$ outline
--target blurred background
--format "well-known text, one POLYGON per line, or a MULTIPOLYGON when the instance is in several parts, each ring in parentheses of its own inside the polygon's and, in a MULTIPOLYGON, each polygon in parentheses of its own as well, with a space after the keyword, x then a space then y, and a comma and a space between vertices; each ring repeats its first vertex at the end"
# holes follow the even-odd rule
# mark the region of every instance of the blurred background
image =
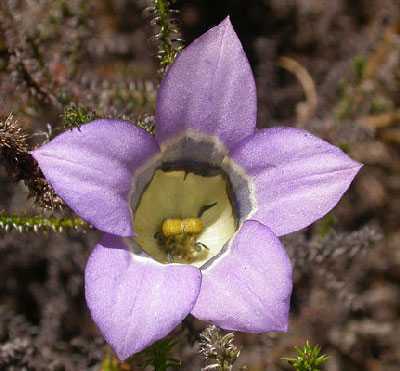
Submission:
MULTIPOLYGON (((242 350, 236 369, 244 365, 250 370, 291 370, 282 357, 293 356, 293 346, 304 344, 306 340, 320 345, 329 358, 324 369, 331 371, 377 370, 394 371, 400 369, 400 6, 399 0, 197 0, 181 0, 172 5, 181 12, 175 16, 185 45, 229 15, 251 63, 257 84, 258 98, 258 127, 295 126, 307 129, 340 147, 365 165, 349 191, 332 213, 306 230, 283 238, 295 266, 295 282, 288 334, 236 335, 236 343, 242 350)), ((160 76, 157 60, 156 26, 151 26, 152 14, 146 1, 122 0, 12 0, 2 0, 0 12, 0 113, 3 123, 11 112, 18 124, 29 136, 26 146, 33 148, 79 121, 98 116, 127 118, 147 128, 152 126, 156 92, 160 76)), ((8 231, 0 228, 0 370, 99 370, 106 350, 104 342, 90 318, 84 300, 82 274, 88 254, 99 236, 97 232, 72 231, 43 233, 8 231)), ((35 165, 25 158, 19 168, 10 165, 0 138, 0 207, 0 212, 22 215, 46 214, 71 215, 59 199, 40 180, 35 165)), ((196 335, 205 325, 190 318, 180 329, 175 354, 182 361, 184 370, 199 370, 204 363, 197 353, 196 335)))

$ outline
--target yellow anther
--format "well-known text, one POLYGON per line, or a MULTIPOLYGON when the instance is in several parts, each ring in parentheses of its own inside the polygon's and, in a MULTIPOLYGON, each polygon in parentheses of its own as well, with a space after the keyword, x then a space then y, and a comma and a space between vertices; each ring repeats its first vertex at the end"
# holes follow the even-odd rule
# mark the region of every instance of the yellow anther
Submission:
POLYGON ((176 235, 185 233, 188 234, 199 234, 203 231, 204 227, 202 220, 198 218, 187 218, 183 219, 167 219, 163 222, 161 230, 162 230, 162 234, 166 237, 176 236, 176 235))

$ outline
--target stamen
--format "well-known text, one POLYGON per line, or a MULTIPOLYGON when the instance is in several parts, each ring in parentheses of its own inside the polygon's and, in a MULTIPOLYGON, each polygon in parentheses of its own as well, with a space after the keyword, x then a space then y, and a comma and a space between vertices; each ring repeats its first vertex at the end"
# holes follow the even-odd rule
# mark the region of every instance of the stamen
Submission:
POLYGON ((205 259, 208 254, 208 247, 204 244, 197 241, 198 236, 203 232, 204 228, 202 220, 198 218, 187 218, 183 219, 173 218, 175 219, 169 218, 162 223, 161 230, 155 233, 154 237, 158 242, 159 246, 166 252, 168 262, 171 263, 177 260, 191 263, 198 260, 205 259))
POLYGON ((180 234, 184 233, 191 234, 200 234, 204 228, 202 220, 198 218, 188 218, 184 219, 166 219, 163 223, 161 228, 162 232, 165 237, 171 237, 180 234))

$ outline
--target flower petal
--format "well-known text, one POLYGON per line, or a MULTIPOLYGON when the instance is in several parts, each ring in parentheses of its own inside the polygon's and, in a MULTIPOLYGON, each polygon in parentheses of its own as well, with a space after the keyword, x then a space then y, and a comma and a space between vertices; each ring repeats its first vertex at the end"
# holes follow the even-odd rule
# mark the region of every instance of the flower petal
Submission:
POLYGON ((94 249, 87 264, 85 272, 85 290, 86 300, 93 319, 99 327, 105 338, 115 351, 119 358, 123 360, 170 333, 190 312, 197 298, 201 283, 201 272, 196 268, 191 266, 174 264, 164 265, 147 258, 137 256, 128 251, 122 242, 117 236, 105 235, 103 239, 94 249))
POLYGON ((292 270, 290 261, 278 238, 265 226, 255 221, 247 221, 243 225, 226 252, 204 270, 200 294, 192 313, 198 319, 209 321, 224 329, 229 330, 248 332, 286 331, 288 322, 288 316, 292 283, 292 270))
POLYGON ((303 130, 291 128, 275 128, 260 130, 253 136, 246 139, 232 154, 232 160, 241 166, 254 183, 257 205, 257 211, 251 217, 270 227, 273 232, 279 236, 304 228, 323 216, 331 210, 338 202, 347 189, 362 165, 350 158, 338 148, 322 140, 303 130))
POLYGON ((161 84, 158 94, 156 120, 157 124, 156 139, 160 144, 181 134, 188 129, 207 134, 216 136, 229 148, 247 136, 253 133, 256 125, 256 90, 252 71, 240 42, 232 26, 228 16, 221 24, 211 29, 182 51, 168 71, 161 84))
POLYGON ((100 230, 123 236, 132 235, 131 217, 128 202, 128 195, 132 186, 134 171, 150 157, 160 151, 154 139, 144 131, 125 121, 105 120, 97 120, 78 129, 66 132, 58 136, 32 153, 33 157, 38 161, 40 168, 54 189, 77 214, 100 230))

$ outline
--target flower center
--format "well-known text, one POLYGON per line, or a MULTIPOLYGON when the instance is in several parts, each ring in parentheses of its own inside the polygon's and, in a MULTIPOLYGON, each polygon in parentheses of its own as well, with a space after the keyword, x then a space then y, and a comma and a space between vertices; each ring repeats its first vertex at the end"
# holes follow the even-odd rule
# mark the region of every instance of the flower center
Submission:
POLYGON ((229 193, 229 183, 226 176, 219 172, 214 171, 210 174, 198 174, 192 171, 180 170, 166 170, 158 169, 142 193, 134 212, 135 241, 144 251, 157 260, 164 263, 182 263, 200 266, 219 253, 224 245, 232 236, 236 229, 236 221, 229 193))
POLYGON ((155 236, 160 247, 166 251, 169 261, 173 262, 177 259, 186 261, 190 263, 206 258, 208 254, 208 247, 202 243, 197 241, 197 239, 203 230, 204 226, 202 220, 198 218, 187 218, 185 219, 167 219, 162 223, 161 232, 157 232, 155 236))

